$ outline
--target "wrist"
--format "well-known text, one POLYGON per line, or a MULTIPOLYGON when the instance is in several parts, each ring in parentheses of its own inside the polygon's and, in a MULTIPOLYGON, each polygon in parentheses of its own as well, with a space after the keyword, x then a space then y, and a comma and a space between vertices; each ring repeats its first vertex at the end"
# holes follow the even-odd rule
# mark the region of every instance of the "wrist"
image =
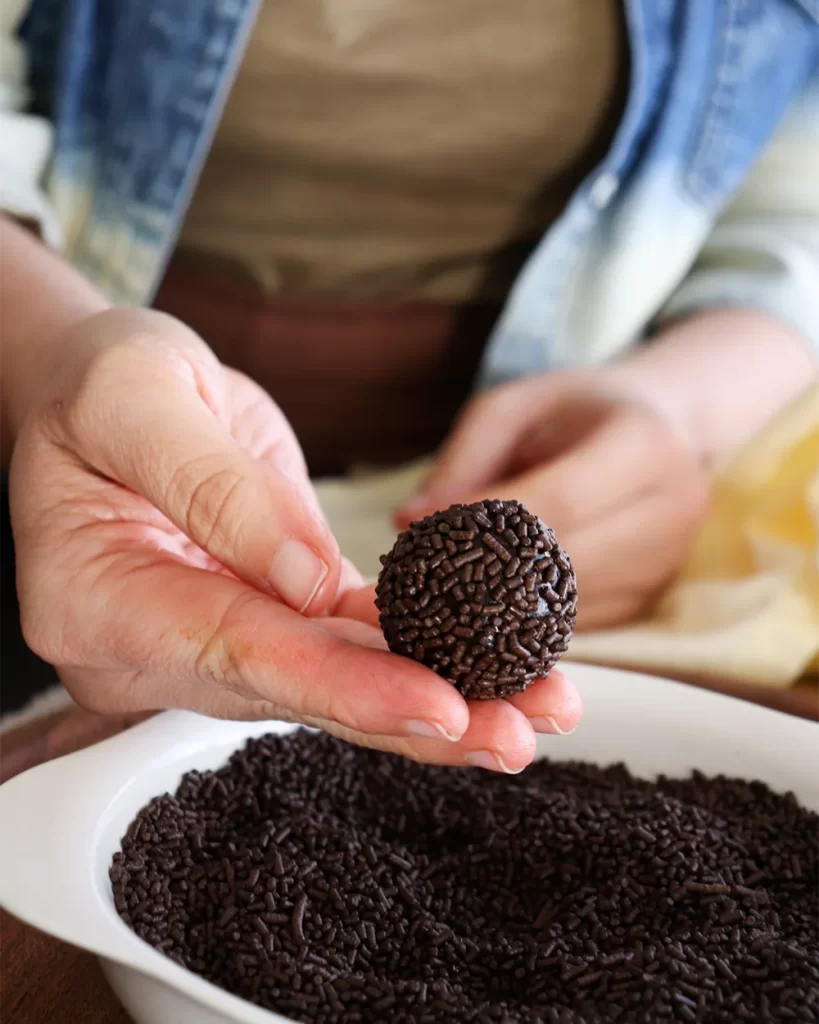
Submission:
POLYGON ((78 273, 46 248, 23 228, 4 217, 0 217, 0 254, 2 265, 0 276, 0 305, 4 371, 0 394, 3 460, 6 465, 23 423, 60 372, 71 353, 65 351, 64 337, 71 328, 108 307, 105 298, 78 273))
POLYGON ((214 356, 201 340, 182 323, 167 315, 150 309, 111 306, 105 303, 95 303, 86 308, 87 315, 68 321, 59 329, 36 340, 32 345, 36 355, 18 393, 10 403, 10 418, 12 433, 16 436, 26 419, 33 411, 49 403, 62 400, 82 389, 89 373, 100 366, 106 352, 157 346, 164 352, 186 350, 186 367, 197 366, 201 372, 200 386, 217 363, 214 356))
POLYGON ((616 388, 652 406, 706 465, 720 463, 751 440, 771 420, 817 379, 819 364, 806 343, 786 325, 765 314, 752 310, 729 309, 705 312, 667 326, 647 344, 604 370, 616 388))
POLYGON ((202 400, 218 418, 226 422, 221 365, 202 339, 181 322, 163 313, 149 309, 106 305, 47 337, 41 346, 30 388, 11 405, 11 434, 16 439, 30 417, 53 426, 66 423, 64 412, 79 408, 95 416, 99 406, 106 407, 111 379, 129 379, 134 389, 145 389, 149 392, 170 376, 182 378, 187 385, 193 385, 202 400))
POLYGON ((26 421, 34 410, 42 406, 50 397, 58 392, 61 383, 67 380, 84 357, 83 336, 86 328, 105 307, 95 309, 89 306, 83 315, 79 310, 62 325, 49 325, 42 333, 34 332, 19 335, 15 340, 15 360, 13 380, 3 397, 4 415, 4 444, 11 451, 26 421))

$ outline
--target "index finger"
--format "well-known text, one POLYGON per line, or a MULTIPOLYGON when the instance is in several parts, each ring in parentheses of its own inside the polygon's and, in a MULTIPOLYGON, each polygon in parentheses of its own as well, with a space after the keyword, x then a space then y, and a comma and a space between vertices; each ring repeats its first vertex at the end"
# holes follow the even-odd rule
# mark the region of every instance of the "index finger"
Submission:
POLYGON ((270 407, 264 411, 271 446, 281 449, 279 458, 256 458, 233 437, 224 416, 217 416, 207 396, 225 385, 216 370, 199 364, 184 347, 162 346, 155 337, 150 345, 134 344, 106 349, 88 371, 88 378, 62 410, 60 421, 78 457, 102 475, 145 498, 195 544, 242 579, 267 592, 273 592, 297 610, 314 614, 326 611, 335 596, 341 567, 337 544, 319 510, 305 475, 299 471, 295 439, 284 418, 270 407))
POLYGON ((490 498, 520 501, 541 518, 560 536, 607 515, 635 497, 654 491, 677 463, 677 449, 649 409, 633 404, 620 407, 617 412, 604 420, 576 445, 554 459, 531 468, 525 472, 487 487, 481 493, 467 494, 457 499, 466 503, 490 498))
MULTIPOLYGON (((579 723, 583 712, 581 697, 576 687, 560 669, 553 668, 546 677, 535 681, 522 692, 506 699, 528 719, 536 732, 562 735, 573 731, 579 723)), ((378 613, 374 603, 374 587, 365 587, 346 593, 339 603, 338 614, 374 627, 378 625, 378 613)), ((474 725, 470 718, 470 734, 474 725)))
MULTIPOLYGON (((468 729, 469 711, 463 698, 430 670, 383 650, 378 635, 362 624, 367 636, 351 636, 302 615, 232 577, 184 565, 138 547, 120 551, 105 573, 106 588, 88 588, 89 599, 81 603, 83 622, 69 623, 74 635, 86 637, 87 651, 77 644, 74 649, 79 664, 93 664, 99 668, 140 670, 140 689, 128 695, 129 710, 174 706, 169 680, 182 679, 221 685, 248 699, 263 700, 288 709, 297 718, 321 718, 361 732, 402 736, 421 735, 449 739, 458 738, 468 729), (103 623, 89 637, 87 621, 103 623)), ((99 576, 99 567, 90 567, 91 577, 99 576)))

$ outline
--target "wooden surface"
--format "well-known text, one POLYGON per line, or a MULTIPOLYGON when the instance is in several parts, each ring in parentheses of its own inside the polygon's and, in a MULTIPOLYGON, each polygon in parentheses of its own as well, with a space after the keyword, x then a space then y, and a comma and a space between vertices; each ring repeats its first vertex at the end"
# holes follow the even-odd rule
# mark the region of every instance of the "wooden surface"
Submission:
MULTIPOLYGON (((0 1024, 128 1024, 129 1019, 109 989, 95 958, 38 932, 0 910, 0 1024)), ((4 737, 0 754, 0 778, 8 778, 34 764, 79 748, 130 725, 132 720, 104 721, 87 712, 53 714, 4 737)), ((703 679, 683 681, 720 690, 807 718, 819 719, 819 692, 815 682, 806 682, 788 690, 773 691, 703 679)), ((13 823, 3 822, 2 827, 13 827, 13 823)))
POLYGON ((96 959, 89 954, 78 951, 23 924, 0 909, 0 970, 2 974, 2 986, 0 990, 0 1020, 5 1024, 130 1024, 130 1019, 109 989, 96 959))
MULTIPOLYGON (((24 924, 0 909, 0 1024, 130 1024, 130 1019, 110 989, 94 956, 71 947, 24 924)), ((127 727, 135 718, 104 719, 83 710, 48 715, 3 736, 0 748, 0 782, 34 765, 98 741, 127 727)), ((2 821, 0 828, 13 827, 13 823, 2 821)))

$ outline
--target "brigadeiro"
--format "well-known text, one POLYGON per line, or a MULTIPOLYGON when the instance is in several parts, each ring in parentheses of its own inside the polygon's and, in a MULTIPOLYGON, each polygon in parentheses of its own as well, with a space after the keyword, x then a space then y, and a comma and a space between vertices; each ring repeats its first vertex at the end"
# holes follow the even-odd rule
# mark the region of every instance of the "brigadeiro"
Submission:
POLYGON ((382 566, 375 594, 381 627, 391 651, 417 660, 452 682, 465 697, 481 699, 504 697, 524 690, 533 680, 544 677, 566 650, 575 623, 577 603, 576 578, 568 556, 559 545, 552 530, 517 501, 488 500, 467 505, 456 504, 414 523, 399 535, 390 554, 381 557, 382 566))

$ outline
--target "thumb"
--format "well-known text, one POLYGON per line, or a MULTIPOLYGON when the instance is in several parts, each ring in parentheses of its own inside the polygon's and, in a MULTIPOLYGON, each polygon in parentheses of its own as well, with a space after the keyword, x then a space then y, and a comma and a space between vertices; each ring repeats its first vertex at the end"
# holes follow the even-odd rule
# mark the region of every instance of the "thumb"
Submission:
POLYGON ((331 609, 342 567, 339 550, 312 497, 307 476, 285 471, 294 464, 291 448, 298 448, 289 426, 271 403, 271 427, 279 432, 277 464, 257 459, 239 445, 213 410, 213 395, 225 389, 220 366, 200 363, 177 350, 170 359, 155 349, 124 348, 112 354, 96 380, 86 386, 71 419, 72 434, 79 442, 79 454, 103 474, 143 496, 192 541, 242 580, 278 596, 297 611, 317 614, 331 609))
POLYGON ((542 401, 534 401, 532 381, 523 381, 499 387, 475 398, 461 416, 452 432, 436 455, 435 462, 418 493, 402 506, 396 517, 402 525, 411 519, 463 499, 464 495, 481 491, 494 482, 505 477, 513 465, 518 444, 543 413, 542 401))

